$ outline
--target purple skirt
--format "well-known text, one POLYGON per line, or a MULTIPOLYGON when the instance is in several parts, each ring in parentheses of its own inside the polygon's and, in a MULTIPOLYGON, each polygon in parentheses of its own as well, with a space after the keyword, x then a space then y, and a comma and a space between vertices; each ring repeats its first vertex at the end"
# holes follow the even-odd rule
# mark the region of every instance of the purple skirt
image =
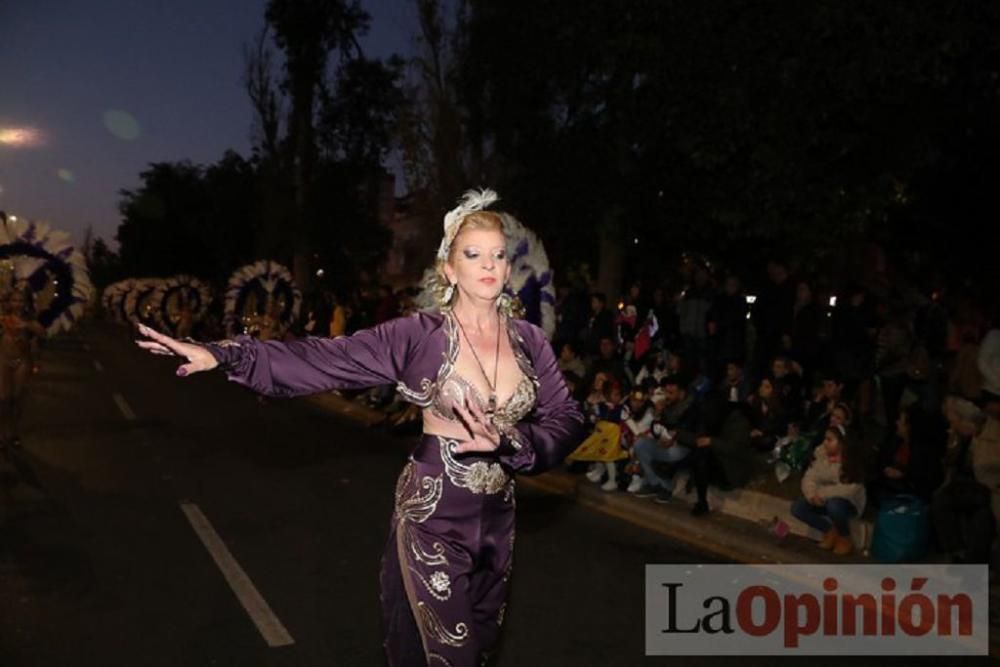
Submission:
POLYGON ((398 479, 389 537, 382 560, 381 595, 385 633, 384 646, 390 667, 428 666, 477 667, 486 661, 498 640, 506 606, 514 542, 514 479, 490 456, 451 453, 458 441, 424 433, 398 479))

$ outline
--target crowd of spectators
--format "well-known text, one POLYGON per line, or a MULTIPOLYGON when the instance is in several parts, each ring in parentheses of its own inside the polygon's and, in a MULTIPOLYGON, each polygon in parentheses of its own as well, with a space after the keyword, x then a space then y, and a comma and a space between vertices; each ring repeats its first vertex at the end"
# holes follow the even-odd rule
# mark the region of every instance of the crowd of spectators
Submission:
POLYGON ((586 466, 586 476, 609 492, 624 490, 665 504, 675 495, 674 474, 685 467, 698 498, 690 511, 696 516, 708 513, 706 487, 734 488, 745 484, 764 462, 787 461, 801 471, 802 497, 792 505, 792 514, 824 533, 820 546, 845 555, 852 550, 848 520, 899 495, 914 496, 930 507, 938 545, 956 561, 987 561, 1000 514, 1000 441, 1000 338, 994 305, 938 290, 925 295, 915 289, 876 298, 860 285, 851 285, 838 294, 823 292, 808 280, 794 278, 782 261, 771 261, 763 287, 748 295, 735 275, 716 281, 706 265, 693 266, 685 286, 674 294, 659 286, 648 294, 639 283, 633 284, 619 304, 609 304, 603 294, 570 288, 559 290, 559 326, 554 342, 565 377, 594 426, 594 433, 572 457, 575 467, 586 466), (619 446, 602 446, 618 429, 619 446))
MULTIPOLYGON (((707 264, 692 265, 680 289, 632 283, 619 303, 609 303, 605 295, 578 285, 559 288, 553 345, 566 381, 593 426, 591 434, 570 458, 570 466, 609 492, 626 492, 667 504, 677 492, 674 481, 678 470, 689 471, 685 493, 697 493, 692 515, 708 513, 708 486, 730 489, 745 485, 757 471, 782 460, 801 473, 801 494, 791 513, 824 534, 820 545, 841 554, 852 551, 848 521, 902 493, 917 497, 930 508, 937 545, 955 561, 986 562, 991 553, 1000 507, 1000 341, 995 305, 940 289, 926 293, 913 289, 876 296, 858 284, 835 292, 793 275, 782 261, 769 262, 764 283, 750 295, 736 276, 714 276, 707 264)), ((349 299, 327 294, 306 309, 305 332, 337 336, 415 310, 413 290, 394 292, 369 280, 349 299)), ((392 399, 391 388, 370 393, 365 400, 388 409, 392 425, 414 424, 420 417, 413 407, 392 399)))

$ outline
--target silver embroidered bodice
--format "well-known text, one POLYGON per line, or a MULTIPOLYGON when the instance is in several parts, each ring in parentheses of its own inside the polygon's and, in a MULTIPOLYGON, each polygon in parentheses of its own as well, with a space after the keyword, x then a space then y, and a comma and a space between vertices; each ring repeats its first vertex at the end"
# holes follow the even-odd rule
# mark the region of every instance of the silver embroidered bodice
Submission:
MULTIPOLYGON (((487 402, 478 389, 465 378, 454 371, 459 351, 458 327, 451 312, 445 312, 443 325, 448 340, 442 364, 435 379, 426 378, 421 380, 421 391, 410 390, 402 381, 396 387, 404 399, 424 408, 430 408, 434 414, 443 419, 457 421, 452 407, 457 400, 459 405, 463 404, 467 395, 477 402, 482 410, 486 410, 487 402)), ((509 430, 534 409, 537 400, 538 380, 535 370, 523 352, 523 340, 509 319, 505 317, 504 322, 515 359, 522 373, 522 377, 510 398, 495 410, 494 422, 501 431, 509 430)))
MULTIPOLYGON (((457 374, 452 367, 445 377, 439 382, 431 408, 435 415, 451 421, 457 421, 452 405, 464 405, 467 397, 470 401, 474 400, 481 410, 486 411, 487 402, 476 387, 464 377, 457 374)), ((504 430, 511 428, 530 412, 534 406, 537 394, 534 385, 527 376, 523 375, 511 397, 502 405, 497 406, 494 416, 494 422, 499 429, 504 430)))

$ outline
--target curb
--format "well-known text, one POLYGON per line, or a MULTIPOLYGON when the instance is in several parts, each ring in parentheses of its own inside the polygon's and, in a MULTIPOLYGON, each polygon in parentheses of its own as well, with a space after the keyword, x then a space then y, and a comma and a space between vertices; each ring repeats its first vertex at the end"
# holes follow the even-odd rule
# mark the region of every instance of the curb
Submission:
POLYGON ((859 553, 841 557, 819 549, 809 538, 791 534, 783 538, 771 534, 758 523, 715 510, 701 517, 692 517, 688 510, 693 501, 678 494, 668 504, 657 504, 650 499, 638 498, 621 491, 605 492, 599 487, 564 471, 555 471, 536 476, 519 476, 518 483, 537 490, 572 498, 583 506, 665 536, 722 559, 746 563, 788 564, 793 563, 839 564, 871 562, 859 553))

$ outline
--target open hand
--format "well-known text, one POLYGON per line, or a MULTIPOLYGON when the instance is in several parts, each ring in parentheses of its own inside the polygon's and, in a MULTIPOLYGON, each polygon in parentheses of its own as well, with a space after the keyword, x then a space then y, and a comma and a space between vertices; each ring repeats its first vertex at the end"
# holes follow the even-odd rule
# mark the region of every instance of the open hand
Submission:
POLYGON ((459 417, 469 434, 469 439, 459 443, 454 450, 455 453, 478 452, 491 452, 496 450, 500 442, 500 433, 495 425, 484 413, 478 404, 474 401, 469 401, 467 397, 462 406, 456 402, 453 406, 453 410, 459 417))
POLYGON ((199 345, 180 341, 158 332, 144 325, 139 325, 139 332, 151 340, 136 341, 139 347, 158 355, 183 357, 189 362, 182 365, 176 371, 177 376, 185 376, 193 373, 210 370, 217 366, 218 362, 208 349, 199 345))

